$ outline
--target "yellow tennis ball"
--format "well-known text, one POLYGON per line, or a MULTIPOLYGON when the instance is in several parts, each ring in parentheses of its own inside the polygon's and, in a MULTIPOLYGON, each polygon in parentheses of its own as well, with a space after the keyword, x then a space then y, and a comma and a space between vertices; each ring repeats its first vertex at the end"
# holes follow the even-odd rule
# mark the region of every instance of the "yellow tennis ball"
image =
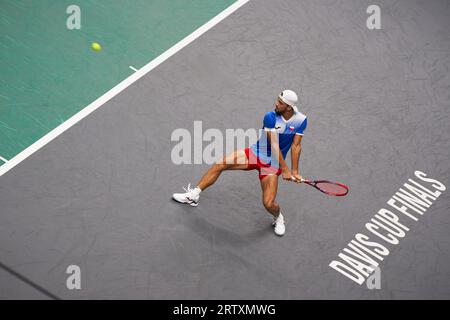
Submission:
POLYGON ((91 46, 94 51, 98 51, 102 50, 102 48, 100 44, 96 42, 93 42, 91 46))

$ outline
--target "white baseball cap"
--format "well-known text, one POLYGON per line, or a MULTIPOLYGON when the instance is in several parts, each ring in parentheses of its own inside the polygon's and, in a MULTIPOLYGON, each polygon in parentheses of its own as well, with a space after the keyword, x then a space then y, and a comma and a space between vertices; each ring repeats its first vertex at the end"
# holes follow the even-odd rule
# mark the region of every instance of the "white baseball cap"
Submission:
POLYGON ((298 103, 298 98, 296 93, 294 91, 290 90, 283 90, 279 95, 278 97, 285 103, 291 106, 295 109, 297 109, 296 106, 297 101, 298 103))

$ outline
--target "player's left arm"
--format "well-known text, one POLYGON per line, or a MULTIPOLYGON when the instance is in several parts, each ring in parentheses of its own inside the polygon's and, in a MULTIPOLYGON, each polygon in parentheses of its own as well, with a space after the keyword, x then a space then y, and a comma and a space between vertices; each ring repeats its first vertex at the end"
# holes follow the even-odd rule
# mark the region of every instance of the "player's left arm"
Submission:
POLYGON ((296 180, 296 182, 300 182, 302 178, 302 177, 299 173, 298 167, 299 163, 299 160, 302 148, 301 144, 302 140, 302 135, 295 134, 292 144, 291 149, 291 169, 292 175, 296 180))
POLYGON ((301 125, 296 129, 295 133, 291 147, 291 162, 292 160, 291 169, 292 175, 297 183, 301 183, 302 177, 299 173, 298 166, 300 156, 302 148, 302 138, 308 122, 306 117, 301 125))

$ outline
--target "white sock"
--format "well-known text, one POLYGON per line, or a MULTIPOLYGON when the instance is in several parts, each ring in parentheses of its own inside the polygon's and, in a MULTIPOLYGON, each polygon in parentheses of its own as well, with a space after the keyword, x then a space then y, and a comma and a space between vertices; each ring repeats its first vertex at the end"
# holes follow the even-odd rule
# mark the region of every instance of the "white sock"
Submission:
POLYGON ((196 189, 195 187, 193 191, 198 195, 200 194, 202 190, 198 187, 196 187, 196 189))
POLYGON ((284 218, 281 213, 281 211, 280 211, 278 216, 273 218, 275 219, 273 220, 277 220, 282 219, 284 220, 284 218))

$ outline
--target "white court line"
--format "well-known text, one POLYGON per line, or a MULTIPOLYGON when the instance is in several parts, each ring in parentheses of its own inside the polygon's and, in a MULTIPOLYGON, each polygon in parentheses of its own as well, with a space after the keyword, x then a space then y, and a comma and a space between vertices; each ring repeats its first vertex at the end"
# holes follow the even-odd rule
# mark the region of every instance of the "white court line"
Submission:
POLYGON ((89 105, 31 145, 15 156, 0 167, 0 177, 41 148, 87 116, 132 84, 163 62, 186 46, 223 20, 249 1, 250 0, 237 0, 236 2, 186 37, 156 58, 121 82, 89 105))
POLYGON ((2 162, 6 163, 9 161, 4 158, 0 156, 0 161, 4 161, 2 162))
POLYGON ((134 71, 136 72, 139 70, 130 65, 129 68, 134 71))

